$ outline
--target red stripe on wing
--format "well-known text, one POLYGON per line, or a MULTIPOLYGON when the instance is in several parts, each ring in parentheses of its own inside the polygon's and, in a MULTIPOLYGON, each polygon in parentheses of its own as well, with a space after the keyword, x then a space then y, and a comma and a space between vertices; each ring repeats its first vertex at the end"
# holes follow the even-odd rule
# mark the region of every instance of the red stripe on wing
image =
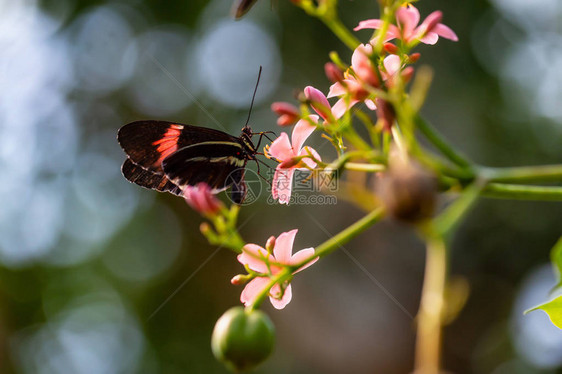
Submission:
POLYGON ((151 144, 157 146, 157 151, 160 155, 154 166, 159 166, 164 159, 170 155, 176 152, 178 148, 178 142, 183 126, 174 124, 169 127, 166 132, 161 139, 156 140, 151 144))

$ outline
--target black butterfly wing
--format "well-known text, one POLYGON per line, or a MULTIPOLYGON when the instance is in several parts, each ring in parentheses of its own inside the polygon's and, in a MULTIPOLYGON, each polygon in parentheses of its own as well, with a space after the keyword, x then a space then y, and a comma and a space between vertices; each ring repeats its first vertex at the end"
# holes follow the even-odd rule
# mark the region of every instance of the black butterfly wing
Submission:
POLYGON ((230 174, 227 180, 231 185, 231 200, 237 204, 241 204, 244 200, 247 194, 247 187, 244 179, 245 169, 237 169, 230 174))
POLYGON ((156 190, 162 192, 169 192, 180 196, 182 193, 181 189, 167 178, 166 175, 147 170, 137 165, 127 158, 122 166, 122 172, 126 179, 142 187, 156 190))
POLYGON ((243 178, 245 165, 247 161, 244 157, 243 146, 237 141, 212 141, 204 142, 187 146, 177 151, 163 160, 162 165, 164 171, 169 180, 182 189, 187 185, 196 185, 197 183, 204 182, 217 191, 223 190, 236 183, 240 183, 243 178))
POLYGON ((133 163, 140 166, 145 169, 153 171, 160 174, 164 174, 161 165, 163 160, 178 150, 190 145, 210 141, 214 141, 237 142, 237 138, 222 131, 206 128, 165 121, 145 120, 130 123, 120 128, 118 132, 118 142, 133 163))

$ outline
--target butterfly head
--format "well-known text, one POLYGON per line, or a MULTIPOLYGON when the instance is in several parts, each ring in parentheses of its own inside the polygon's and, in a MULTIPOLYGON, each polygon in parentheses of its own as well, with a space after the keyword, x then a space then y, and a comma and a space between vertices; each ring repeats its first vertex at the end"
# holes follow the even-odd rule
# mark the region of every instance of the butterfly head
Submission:
POLYGON ((240 138, 245 149, 249 159, 254 159, 257 151, 251 139, 254 134, 251 128, 247 125, 242 128, 242 132, 240 138))
POLYGON ((250 126, 248 125, 247 125, 242 128, 242 136, 246 136, 250 138, 254 135, 254 134, 250 126))

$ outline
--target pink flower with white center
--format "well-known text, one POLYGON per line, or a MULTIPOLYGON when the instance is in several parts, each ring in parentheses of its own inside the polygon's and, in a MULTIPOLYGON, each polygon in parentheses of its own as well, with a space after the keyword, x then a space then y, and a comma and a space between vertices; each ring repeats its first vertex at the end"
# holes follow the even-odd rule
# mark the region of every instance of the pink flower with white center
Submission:
MULTIPOLYGON (((438 41, 439 36, 454 41, 458 41, 457 35, 447 26, 441 23, 442 15, 442 11, 434 11, 418 26, 420 19, 419 11, 412 4, 405 7, 400 7, 396 13, 396 17, 398 26, 390 24, 384 40, 385 42, 395 38, 401 39, 404 43, 409 44, 416 39, 425 44, 433 45, 438 41)), ((383 21, 379 19, 368 19, 370 20, 361 21, 354 31, 365 29, 381 29, 383 25, 383 21)))
MULTIPOLYGON (((270 278, 277 274, 283 269, 283 265, 295 265, 314 255, 314 248, 306 248, 292 254, 293 243, 298 230, 296 229, 280 234, 277 238, 273 247, 272 253, 261 247, 255 244, 248 244, 243 247, 242 252, 237 258, 240 263, 263 276, 258 276, 247 283, 241 294, 240 300, 246 306, 252 305, 258 295, 266 288, 270 281, 270 278)), ((291 301, 292 295, 291 284, 283 284, 284 288, 284 292, 279 284, 274 285, 269 292, 269 298, 273 306, 277 309, 282 309, 291 301)), ((318 259, 318 256, 305 265, 295 271, 293 274, 301 271, 315 263, 318 259)))
POLYGON ((376 106, 373 100, 367 99, 370 93, 363 87, 363 83, 377 88, 380 84, 375 68, 369 57, 373 50, 372 46, 368 44, 366 45, 361 44, 355 50, 352 56, 352 62, 351 66, 357 77, 347 74, 345 79, 332 85, 327 98, 336 97, 341 97, 332 108, 333 115, 338 119, 342 117, 344 113, 356 104, 363 101, 370 110, 375 110, 376 106))
POLYGON ((184 188, 183 195, 187 203, 196 211, 203 215, 207 216, 216 214, 221 208, 222 204, 215 196, 210 186, 203 182, 193 186, 188 186, 184 188))
POLYGON ((313 148, 307 146, 303 148, 304 142, 316 128, 312 123, 318 123, 319 117, 315 115, 311 115, 306 118, 299 120, 293 129, 292 136, 290 141, 287 133, 282 133, 270 146, 266 147, 266 156, 276 158, 280 163, 277 167, 272 182, 272 197, 279 200, 280 204, 288 204, 290 200, 292 189, 292 180, 295 170, 301 168, 315 168, 317 164, 309 157, 305 157, 299 160, 299 157, 311 155, 318 160, 322 160, 319 155, 313 148))

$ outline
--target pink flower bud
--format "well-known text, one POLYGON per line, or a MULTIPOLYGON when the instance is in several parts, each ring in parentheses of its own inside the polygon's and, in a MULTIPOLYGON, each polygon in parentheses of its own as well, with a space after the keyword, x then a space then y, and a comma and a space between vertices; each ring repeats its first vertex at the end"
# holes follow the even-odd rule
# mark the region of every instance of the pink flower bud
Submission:
POLYGON ((299 116, 299 112, 297 107, 287 102, 275 102, 271 104, 271 110, 275 112, 276 114, 281 115, 292 115, 297 117, 299 116))
POLYGON ((300 114, 297 108, 293 105, 289 103, 285 102, 274 102, 271 106, 271 110, 279 116, 277 122, 279 126, 288 126, 293 124, 297 122, 300 117, 300 114))
POLYGON ((384 43, 383 47, 386 52, 390 54, 398 54, 399 52, 399 51, 398 47, 391 43, 384 43))
POLYGON ((271 236, 267 241, 265 247, 267 251, 271 253, 272 252, 275 245, 276 238, 274 237, 276 236, 271 236))
POLYGON ((248 275, 238 274, 231 279, 231 284, 236 285, 242 285, 246 284, 248 280, 248 275))
POLYGON ((325 73, 327 77, 332 83, 341 82, 344 78, 343 72, 341 70, 336 64, 332 62, 329 62, 324 65, 325 73))
POLYGON ((278 126, 285 127, 293 125, 296 121, 292 116, 285 114, 278 117, 277 122, 278 126))
POLYGON ((331 107, 325 95, 319 90, 311 86, 307 86, 304 90, 304 94, 306 98, 310 103, 312 107, 323 119, 330 122, 333 118, 331 111, 331 107))
POLYGON ((408 62, 410 63, 414 63, 418 61, 421 56, 421 54, 419 53, 414 53, 408 56, 408 62))
POLYGON ((222 204, 215 196, 212 192, 211 188, 207 184, 203 183, 200 183, 195 186, 188 186, 183 190, 183 195, 186 201, 193 209, 201 214, 206 215, 213 215, 217 213, 221 208, 222 204))

